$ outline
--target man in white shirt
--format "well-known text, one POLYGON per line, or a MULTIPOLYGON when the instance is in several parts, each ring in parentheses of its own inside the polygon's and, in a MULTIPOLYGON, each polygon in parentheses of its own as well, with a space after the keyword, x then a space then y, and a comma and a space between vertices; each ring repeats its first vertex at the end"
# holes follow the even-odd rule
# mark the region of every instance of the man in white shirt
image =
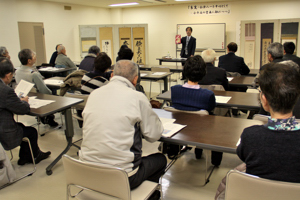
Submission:
POLYGON ((131 189, 138 187, 144 180, 148 180, 158 182, 160 177, 163 173, 167 163, 164 155, 160 153, 152 154, 142 158, 142 137, 150 142, 156 142, 161 136, 163 131, 163 127, 160 120, 153 110, 148 100, 144 94, 135 90, 135 85, 137 84, 138 74, 137 76, 138 69, 136 64, 128 60, 121 60, 115 64, 113 76, 108 84, 100 88, 93 91, 90 95, 83 113, 84 122, 83 127, 83 141, 79 155, 81 160, 87 162, 105 166, 122 168, 128 173, 131 189))

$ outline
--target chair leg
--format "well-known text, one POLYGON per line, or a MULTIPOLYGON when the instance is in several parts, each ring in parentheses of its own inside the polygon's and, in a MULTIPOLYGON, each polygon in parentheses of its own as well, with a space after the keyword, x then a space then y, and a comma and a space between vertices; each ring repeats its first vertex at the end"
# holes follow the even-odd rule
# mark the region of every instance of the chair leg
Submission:
POLYGON ((149 98, 151 101, 151 91, 152 81, 150 79, 150 89, 149 98))
POLYGON ((26 177, 30 176, 36 172, 36 166, 34 156, 32 150, 31 143, 30 145, 30 140, 26 137, 25 136, 22 140, 25 142, 27 142, 29 146, 30 152, 32 157, 33 165, 33 170, 30 172, 22 176, 10 183, 8 183, 0 187, 0 190, 8 186, 13 184, 14 183, 15 183, 20 180, 26 177))

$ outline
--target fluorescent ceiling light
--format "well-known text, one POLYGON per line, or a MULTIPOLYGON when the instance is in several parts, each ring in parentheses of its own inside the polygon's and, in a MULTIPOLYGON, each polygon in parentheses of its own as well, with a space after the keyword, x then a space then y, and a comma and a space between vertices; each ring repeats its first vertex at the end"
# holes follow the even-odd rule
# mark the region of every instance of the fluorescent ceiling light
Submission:
POLYGON ((124 3, 118 4, 114 4, 108 5, 113 7, 116 6, 126 6, 133 5, 137 5, 140 3, 134 2, 130 3, 124 3))

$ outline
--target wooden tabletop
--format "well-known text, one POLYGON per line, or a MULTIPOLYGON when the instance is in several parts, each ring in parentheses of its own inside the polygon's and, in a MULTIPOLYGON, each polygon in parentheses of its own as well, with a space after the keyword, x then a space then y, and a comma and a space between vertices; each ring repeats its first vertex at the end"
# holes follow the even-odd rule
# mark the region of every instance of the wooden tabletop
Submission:
POLYGON ((248 75, 249 76, 256 76, 259 72, 260 69, 250 69, 250 71, 248 75))
POLYGON ((257 125, 262 125, 263 122, 256 120, 252 120, 246 119, 225 117, 209 115, 202 115, 179 112, 169 112, 162 109, 153 109, 159 117, 176 119, 175 123, 181 124, 183 125, 188 125, 170 138, 161 138, 161 141, 169 142, 177 144, 198 146, 196 147, 201 148, 212 150, 230 153, 236 153, 236 145, 239 139, 241 134, 245 128, 250 126, 257 125))
MULTIPOLYGON (((234 107, 235 108, 251 110, 259 110, 260 108, 259 98, 259 94, 255 93, 236 92, 230 91, 217 91, 213 90, 214 94, 217 96, 229 96, 232 98, 226 103, 221 103, 217 102, 217 107, 232 108, 234 107)), ((156 98, 159 99, 167 101, 171 101, 171 91, 168 91, 164 93, 157 96, 156 98)))
POLYGON ((233 77, 233 78, 230 82, 229 80, 229 85, 238 86, 251 86, 255 85, 254 82, 254 77, 248 76, 243 76, 239 77, 233 77))
POLYGON ((55 102, 49 104, 36 109, 31 108, 30 111, 30 115, 42 117, 46 116, 50 114, 55 114, 53 113, 59 112, 71 107, 72 106, 77 104, 83 102, 83 99, 81 99, 66 97, 52 95, 37 93, 29 93, 28 97, 34 96, 38 96, 35 98, 40 99, 51 100, 55 100, 55 102))
POLYGON ((157 58, 156 60, 162 61, 165 62, 180 62, 188 60, 185 58, 157 58))
POLYGON ((160 65, 141 65, 139 66, 140 70, 142 70, 151 71, 151 67, 164 67, 169 68, 171 72, 173 72, 178 73, 183 71, 183 67, 181 66, 177 67, 179 66, 160 65))

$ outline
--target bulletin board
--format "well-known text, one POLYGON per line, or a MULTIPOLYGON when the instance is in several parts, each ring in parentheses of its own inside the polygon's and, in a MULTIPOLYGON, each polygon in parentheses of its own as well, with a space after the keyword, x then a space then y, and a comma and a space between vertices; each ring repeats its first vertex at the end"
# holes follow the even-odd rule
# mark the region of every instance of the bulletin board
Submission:
POLYGON ((134 27, 136 28, 132 28, 133 40, 133 46, 134 58, 134 62, 140 65, 144 65, 146 63, 145 60, 145 31, 144 27, 134 27))
POLYGON ((113 52, 113 36, 112 27, 100 27, 99 29, 100 47, 101 51, 107 53, 107 55, 112 59, 110 60, 114 61, 113 52))
MULTIPOLYGON (((215 51, 224 52, 226 51, 226 24, 224 23, 204 23, 200 24, 177 24, 177 34, 180 34, 182 38, 183 37, 186 36, 186 28, 188 27, 192 27, 193 31, 192 32, 192 36, 196 38, 196 51, 202 51, 206 49, 211 48, 215 50, 215 51)), ((177 51, 181 51, 181 44, 180 44, 178 45, 177 46, 177 51)))

